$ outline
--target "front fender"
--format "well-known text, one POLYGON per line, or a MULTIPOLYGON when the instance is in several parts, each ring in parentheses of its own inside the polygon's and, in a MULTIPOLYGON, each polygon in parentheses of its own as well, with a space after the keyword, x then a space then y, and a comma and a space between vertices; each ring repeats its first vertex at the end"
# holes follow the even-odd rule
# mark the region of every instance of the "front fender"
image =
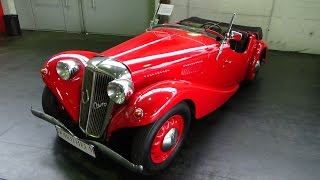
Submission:
POLYGON ((53 93, 64 107, 73 120, 77 123, 78 122, 79 112, 81 88, 82 84, 82 79, 86 62, 90 59, 97 55, 97 53, 86 51, 67 51, 55 55, 48 60, 44 65, 43 68, 46 69, 47 73, 42 75, 43 80, 46 85, 53 93), (71 79, 67 81, 60 79, 56 71, 56 66, 59 61, 66 59, 71 59, 79 62, 80 66, 79 72, 71 79))
POLYGON ((120 107, 112 118, 107 131, 107 138, 109 138, 113 132, 117 131, 118 129, 132 127, 147 125, 157 120, 177 104, 185 100, 193 103, 196 119, 200 118, 215 110, 234 94, 238 88, 238 85, 223 89, 219 89, 191 83, 187 81, 164 81, 152 85, 142 90, 131 97, 128 103, 120 107), (138 108, 143 109, 143 117, 138 119, 133 116, 134 112, 138 108))

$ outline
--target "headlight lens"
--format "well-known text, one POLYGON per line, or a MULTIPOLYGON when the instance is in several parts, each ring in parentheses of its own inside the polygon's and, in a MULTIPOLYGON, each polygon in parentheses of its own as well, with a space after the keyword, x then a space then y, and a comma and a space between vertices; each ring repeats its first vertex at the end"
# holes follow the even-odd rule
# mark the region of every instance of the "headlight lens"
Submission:
POLYGON ((80 66, 78 62, 73 60, 63 60, 58 62, 56 67, 57 73, 63 80, 68 80, 72 78, 79 70, 80 66))
POLYGON ((108 84, 108 88, 107 91, 109 98, 117 104, 122 104, 132 95, 133 91, 133 82, 127 79, 117 79, 113 81, 112 81, 108 84))

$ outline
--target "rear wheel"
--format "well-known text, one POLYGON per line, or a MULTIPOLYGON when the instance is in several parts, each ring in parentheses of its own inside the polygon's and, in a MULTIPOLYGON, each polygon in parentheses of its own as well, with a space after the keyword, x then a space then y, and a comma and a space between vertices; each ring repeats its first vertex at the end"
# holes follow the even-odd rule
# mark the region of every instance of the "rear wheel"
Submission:
POLYGON ((255 80, 261 68, 261 60, 258 60, 255 65, 254 70, 253 80, 255 80))
POLYGON ((254 66, 253 67, 249 69, 249 73, 247 77, 247 81, 246 79, 245 84, 249 84, 256 81, 260 70, 261 68, 261 64, 262 66, 263 61, 264 60, 260 59, 256 61, 254 66))
POLYGON ((132 161, 136 164, 143 165, 145 174, 152 174, 160 171, 168 167, 173 160, 180 148, 187 134, 189 127, 190 123, 191 115, 189 108, 187 104, 183 102, 179 104, 173 108, 166 114, 157 121, 148 126, 142 127, 138 131, 134 138, 132 146, 132 154, 131 152, 132 161))

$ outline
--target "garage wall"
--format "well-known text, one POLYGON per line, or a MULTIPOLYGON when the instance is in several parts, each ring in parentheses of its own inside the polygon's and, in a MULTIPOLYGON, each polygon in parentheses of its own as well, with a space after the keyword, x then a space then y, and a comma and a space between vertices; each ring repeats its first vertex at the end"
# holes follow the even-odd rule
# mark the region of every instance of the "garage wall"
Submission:
POLYGON ((276 49, 288 51, 296 51, 300 52, 320 54, 320 0, 275 0, 273 14, 271 19, 269 36, 268 37, 268 41, 270 45, 273 49, 276 49))
POLYGON ((97 0, 93 1, 83 0, 82 5, 84 24, 86 32, 93 33, 106 34, 129 35, 136 35, 141 33, 145 31, 149 24, 151 18, 151 14, 150 9, 155 5, 149 0, 139 0, 135 1, 121 0, 97 0), (152 4, 152 6, 149 5, 152 4))
POLYGON ((172 0, 172 4, 175 4, 175 8, 173 18, 173 20, 177 20, 183 18, 194 16, 226 22, 229 22, 231 18, 233 13, 236 12, 237 14, 235 21, 236 24, 241 24, 255 26, 261 26, 265 35, 268 30, 270 18, 270 15, 272 11, 272 5, 273 1, 269 0, 240 0, 242 1, 236 0, 182 0, 172 0), (254 8, 248 8, 250 7, 256 7, 254 8))
POLYGON ((3 10, 4 14, 16 14, 16 10, 14 4, 15 3, 11 0, 1 0, 3 10))
POLYGON ((14 4, 16 8, 17 13, 19 16, 20 25, 22 29, 33 30, 54 30, 74 32, 81 32, 81 17, 79 1, 77 0, 69 0, 65 1, 57 0, 14 0, 14 4))
POLYGON ((31 0, 15 0, 15 7, 17 11, 18 12, 20 25, 22 29, 26 29, 31 30, 35 29, 35 24, 32 9, 31 0))
POLYGON ((253 26, 259 26, 263 28, 264 38, 269 44, 270 49, 289 51, 296 51, 300 52, 320 54, 320 1, 318 0, 240 0, 175 0, 170 1, 176 6, 171 20, 178 20, 193 16, 197 16, 220 21, 229 22, 233 12, 238 13, 234 23, 239 24, 253 26))
POLYGON ((148 26, 153 13, 154 1, 146 0, 131 1, 125 0, 1 0, 4 1, 9 1, 16 6, 17 11, 22 29, 41 30, 53 30, 73 32, 84 32, 104 34, 127 35, 136 35, 144 32, 148 26))

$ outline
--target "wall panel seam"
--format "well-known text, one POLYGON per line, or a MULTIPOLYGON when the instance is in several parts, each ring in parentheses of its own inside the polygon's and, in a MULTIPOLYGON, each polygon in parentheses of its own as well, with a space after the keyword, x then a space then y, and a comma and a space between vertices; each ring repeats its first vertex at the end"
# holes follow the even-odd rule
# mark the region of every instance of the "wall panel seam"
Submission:
POLYGON ((273 0, 272 5, 272 6, 269 19, 268 29, 267 30, 265 39, 268 40, 268 36, 270 31, 271 21, 272 23, 272 18, 274 11, 275 1, 277 0, 273 0))

